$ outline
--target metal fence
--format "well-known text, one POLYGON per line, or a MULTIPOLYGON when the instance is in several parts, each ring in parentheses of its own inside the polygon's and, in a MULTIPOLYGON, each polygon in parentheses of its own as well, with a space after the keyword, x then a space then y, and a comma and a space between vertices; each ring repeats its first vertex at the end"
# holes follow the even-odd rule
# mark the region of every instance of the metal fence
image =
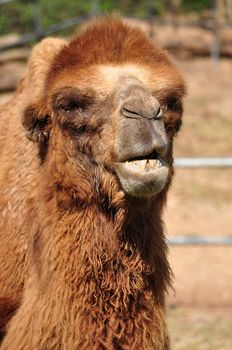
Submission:
MULTIPOLYGON (((34 31, 30 33, 27 33, 17 40, 9 44, 6 44, 0 47, 0 52, 6 49, 26 44, 27 43, 36 39, 39 39, 52 34, 71 27, 81 23, 92 16, 100 14, 100 0, 91 0, 91 10, 89 14, 84 16, 78 16, 70 18, 58 23, 52 25, 46 28, 44 28, 42 24, 41 7, 40 0, 32 0, 29 2, 33 3, 34 11, 33 19, 34 27, 34 31)), ((196 23, 186 23, 182 21, 181 26, 199 26, 209 30, 213 32, 214 38, 210 51, 211 51, 211 56, 214 61, 218 61, 220 57, 220 50, 219 29, 224 26, 218 21, 217 16, 218 4, 217 0, 212 0, 211 10, 212 16, 212 23, 208 26, 206 22, 201 20, 196 23)), ((150 34, 153 35, 153 24, 156 22, 160 24, 162 23, 165 24, 171 20, 166 19, 162 19, 155 17, 153 11, 153 6, 156 0, 146 0, 145 4, 146 14, 145 18, 149 20, 150 26, 150 34)), ((14 1, 16 0, 0 0, 0 6, 14 1)), ((232 13, 232 0, 229 0, 228 3, 229 13, 232 13)), ((169 1, 169 3, 172 3, 174 7, 174 14, 177 15, 177 8, 175 8, 175 1, 169 1)), ((227 23, 226 27, 231 26, 231 23, 227 23)), ((177 24, 178 22, 175 18, 174 22, 177 24)), ((127 17, 131 17, 131 16, 127 14, 127 17)))
MULTIPOLYGON (((223 157, 219 158, 211 157, 206 158, 200 157, 202 158, 176 158, 174 162, 175 167, 180 168, 221 168, 223 169, 228 168, 232 168, 232 157, 223 157)), ((166 241, 171 245, 207 245, 211 246, 220 245, 232 245, 232 236, 194 236, 186 235, 184 236, 175 236, 171 237, 166 241)))
POLYGON ((174 246, 179 245, 195 245, 200 246, 198 245, 217 246, 228 246, 232 245, 232 236, 216 236, 218 237, 212 236, 205 236, 201 237, 197 236, 191 236, 187 235, 189 236, 174 236, 167 239, 167 243, 174 246))
POLYGON ((195 168, 208 167, 212 168, 216 167, 223 168, 228 168, 232 167, 232 157, 220 157, 214 158, 216 157, 209 157, 205 158, 201 157, 202 158, 176 158, 174 163, 176 168, 177 167, 182 167, 182 168, 186 167, 195 168))
MULTIPOLYGON (((46 28, 43 28, 41 18, 41 13, 40 0, 32 0, 33 6, 33 19, 32 17, 33 23, 34 31, 30 33, 27 33, 23 35, 18 39, 8 44, 3 44, 5 45, 0 46, 0 52, 11 48, 21 46, 35 40, 40 39, 47 36, 65 29, 72 27, 81 23, 86 20, 90 17, 96 14, 96 7, 97 1, 92 1, 93 5, 93 9, 89 16, 77 16, 52 25, 46 28)), ((0 5, 15 1, 16 0, 0 0, 0 5)))
MULTIPOLYGON (((28 33, 24 35, 18 40, 12 43, 0 47, 0 51, 2 51, 14 47, 24 45, 33 40, 38 39, 62 30, 79 24, 98 12, 98 7, 99 1, 95 0, 92 0, 92 12, 87 16, 79 16, 67 19, 62 22, 52 25, 45 29, 42 27, 40 5, 40 0, 33 0, 34 6, 34 16, 33 20, 34 26, 34 30, 32 33, 28 33)), ((167 239, 168 244, 173 245, 232 245, 232 236, 199 236, 192 236, 186 235, 184 236, 174 236, 167 239)), ((216 158, 210 157, 212 158, 176 158, 174 163, 177 168, 200 168, 204 167, 215 168, 228 168, 232 167, 232 157, 226 157, 216 158)), ((213 59, 216 60, 219 58, 219 44, 217 40, 217 28, 213 29, 215 33, 215 39, 211 50, 213 59)), ((147 19, 152 19, 151 0, 147 0, 146 5, 147 15, 147 19)), ((2 5, 13 1, 15 0, 0 0, 0 5, 2 5)), ((212 1, 212 9, 215 13, 215 7, 216 1, 212 1)), ((153 21, 149 22, 153 25, 153 21)))

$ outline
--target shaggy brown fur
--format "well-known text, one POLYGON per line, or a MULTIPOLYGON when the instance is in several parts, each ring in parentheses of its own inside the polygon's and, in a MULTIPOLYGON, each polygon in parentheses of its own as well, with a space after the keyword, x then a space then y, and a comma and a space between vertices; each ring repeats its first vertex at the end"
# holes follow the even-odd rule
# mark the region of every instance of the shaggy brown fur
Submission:
POLYGON ((154 46, 141 31, 126 26, 119 21, 104 20, 91 26, 86 32, 69 43, 56 39, 46 39, 34 49, 25 77, 12 100, 5 106, 0 119, 0 155, 1 159, 0 182, 1 189, 0 210, 0 255, 1 259, 0 276, 0 323, 6 335, 0 350, 72 350, 76 349, 159 350, 167 349, 167 335, 165 323, 165 293, 170 284, 171 274, 166 255, 167 249, 163 233, 161 214, 173 173, 172 162, 172 139, 180 127, 182 110, 181 101, 185 88, 181 76, 162 50, 154 46), (166 156, 169 167, 168 180, 163 190, 154 196, 142 198, 128 196, 123 190, 112 166, 116 162, 115 148, 120 128, 114 90, 133 75, 141 80, 165 108, 163 119, 169 147, 166 156), (19 308, 6 327, 7 322, 18 304, 19 308), (118 79, 118 68, 121 76, 119 86, 118 79), (25 137, 25 128, 28 137, 32 142, 25 137))

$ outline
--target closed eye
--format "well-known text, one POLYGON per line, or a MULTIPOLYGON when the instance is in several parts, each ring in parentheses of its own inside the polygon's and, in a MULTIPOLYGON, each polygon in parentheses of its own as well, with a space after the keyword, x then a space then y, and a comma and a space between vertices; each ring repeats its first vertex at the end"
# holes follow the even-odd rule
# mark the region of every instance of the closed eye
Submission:
POLYGON ((59 103, 58 108, 63 110, 64 112, 68 113, 77 111, 82 112, 85 107, 85 103, 82 102, 84 101, 80 101, 72 99, 67 99, 59 101, 59 103))
POLYGON ((181 103, 178 98, 174 97, 171 97, 167 98, 164 104, 164 109, 173 111, 174 112, 180 112, 182 111, 182 107, 181 103))
POLYGON ((93 102, 93 98, 85 94, 82 94, 80 90, 76 88, 67 87, 62 89, 58 92, 54 94, 53 99, 53 106, 54 110, 58 112, 62 111, 66 113, 72 113, 79 112, 81 113, 85 111, 93 102))

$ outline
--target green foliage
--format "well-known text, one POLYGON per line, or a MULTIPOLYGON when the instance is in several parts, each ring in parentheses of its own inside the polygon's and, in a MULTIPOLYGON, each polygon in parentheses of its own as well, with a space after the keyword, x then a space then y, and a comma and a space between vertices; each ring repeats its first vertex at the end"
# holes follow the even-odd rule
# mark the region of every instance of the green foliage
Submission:
MULTIPOLYGON (((148 8, 150 9, 149 13, 155 15, 160 15, 164 14, 166 10, 170 9, 172 1, 168 0, 163 1, 159 0, 97 0, 40 0, 39 2, 38 0, 41 17, 41 23, 44 29, 45 28, 53 24, 61 22, 69 18, 82 15, 88 15, 95 12, 106 14, 107 13, 113 13, 139 17, 144 17, 148 15, 148 8)), ((0 35, 12 32, 24 33, 34 31, 35 5, 36 1, 30 0, 15 0, 8 3, 0 5, 0 35)), ((210 8, 212 5, 212 0, 182 0, 181 10, 186 11, 200 11, 205 8, 210 8)))
POLYGON ((23 4, 21 0, 17 0, 4 4, 0 5, 0 35, 12 32, 26 32, 30 31, 33 25, 33 5, 29 2, 23 4))
POLYGON ((191 0, 182 0, 182 6, 183 10, 188 11, 194 11, 199 12, 205 9, 211 9, 213 4, 213 1, 211 0, 199 0, 195 1, 191 0))
MULTIPOLYGON (((34 22, 35 14, 37 10, 36 8, 35 1, 16 0, 5 4, 0 5, 0 35, 2 35, 11 32, 16 32, 21 33, 30 32, 34 31, 34 22)), ((66 19, 80 15, 88 15, 91 11, 91 2, 86 1, 68 0, 39 0, 39 10, 41 17, 41 23, 44 28, 51 25, 56 23, 61 22, 66 19)))
MULTIPOLYGON (((98 3, 99 12, 105 14, 109 13, 113 13, 130 16, 139 17, 146 17, 148 13, 148 4, 147 0, 99 0, 98 3)), ((162 5, 162 1, 156 1, 152 0, 150 1, 151 5, 151 12, 154 14, 160 14, 163 7, 162 5)))
POLYGON ((69 18, 84 15, 88 15, 91 11, 91 2, 87 1, 67 0, 66 1, 62 0, 40 0, 40 5, 42 21, 42 24, 45 28, 50 25, 61 22, 69 18))

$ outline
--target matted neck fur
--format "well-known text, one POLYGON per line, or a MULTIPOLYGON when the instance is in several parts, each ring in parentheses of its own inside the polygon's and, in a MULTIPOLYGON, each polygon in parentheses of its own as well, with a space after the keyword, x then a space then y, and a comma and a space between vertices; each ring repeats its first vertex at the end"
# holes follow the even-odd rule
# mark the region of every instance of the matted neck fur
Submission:
MULTIPOLYGON (((173 174, 172 142, 181 125, 182 101, 185 90, 183 79, 164 51, 154 45, 141 30, 127 26, 118 20, 105 19, 91 24, 86 31, 69 42, 53 45, 52 54, 46 59, 45 51, 37 49, 36 53, 30 60, 26 77, 15 97, 24 128, 19 127, 11 142, 4 136, 3 141, 16 143, 17 152, 21 151, 20 163, 13 156, 9 167, 9 174, 17 170, 17 180, 11 180, 15 195, 21 204, 13 205, 13 213, 5 214, 3 245, 11 250, 11 244, 19 244, 22 248, 10 265, 4 252, 3 264, 7 265, 4 282, 8 300, 13 281, 7 282, 6 276, 21 271, 17 281, 17 291, 12 294, 19 307, 9 324, 1 350, 85 350, 89 349, 128 350, 168 350, 168 345, 165 318, 165 295, 171 279, 171 271, 166 256, 167 252, 161 216, 167 193, 173 174), (24 216, 14 227, 15 233, 14 243, 7 233, 9 224, 21 211, 24 216), (30 142, 25 138, 25 130, 30 142)), ((16 106, 6 105, 5 114, 12 114, 16 106)), ((6 190, 4 203, 8 201, 11 191, 6 190)))

